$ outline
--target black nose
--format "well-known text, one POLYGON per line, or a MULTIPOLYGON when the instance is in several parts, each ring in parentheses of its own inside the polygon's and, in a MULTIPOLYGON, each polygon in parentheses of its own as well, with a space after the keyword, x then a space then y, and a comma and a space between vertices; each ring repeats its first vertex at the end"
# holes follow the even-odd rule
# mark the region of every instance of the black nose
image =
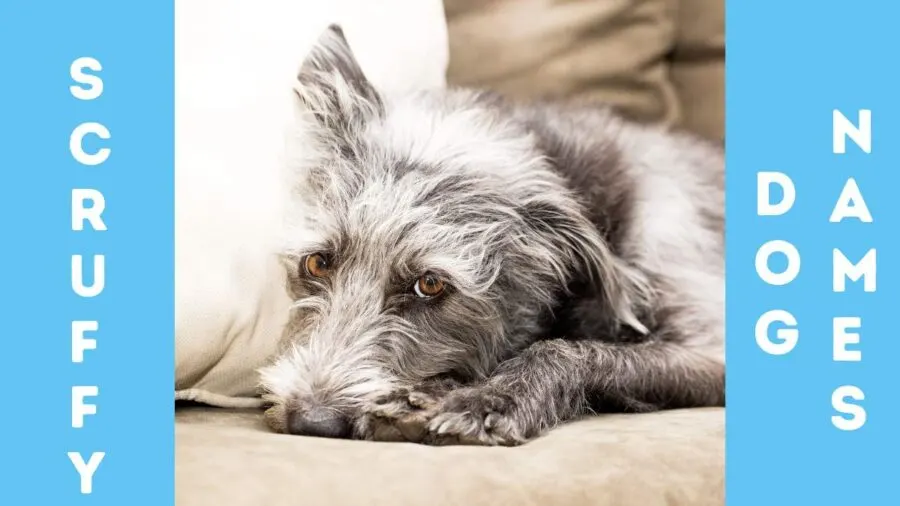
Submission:
POLYGON ((350 424, 348 419, 340 414, 332 410, 320 408, 316 408, 308 411, 297 411, 290 413, 288 421, 288 428, 291 433, 295 435, 334 438, 347 438, 350 434, 350 424))

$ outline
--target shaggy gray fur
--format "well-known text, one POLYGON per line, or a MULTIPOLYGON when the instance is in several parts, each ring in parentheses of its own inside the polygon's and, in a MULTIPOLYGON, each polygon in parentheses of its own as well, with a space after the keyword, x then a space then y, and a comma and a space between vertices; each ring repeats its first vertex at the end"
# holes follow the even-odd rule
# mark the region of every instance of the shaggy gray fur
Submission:
POLYGON ((443 444, 513 445, 522 443, 566 421, 589 413, 724 405, 724 366, 723 157, 720 148, 689 136, 627 122, 605 109, 549 104, 514 105, 493 94, 467 90, 441 90, 394 96, 381 94, 366 80, 338 26, 329 28, 302 66, 296 83, 298 122, 291 165, 294 188, 284 250, 290 293, 296 302, 281 356, 261 373, 271 406, 266 416, 274 430, 298 434, 443 444), (426 271, 446 282, 443 294, 422 299, 413 287, 426 271), (314 277, 305 268, 307 256, 319 253, 327 260, 328 276, 314 277))

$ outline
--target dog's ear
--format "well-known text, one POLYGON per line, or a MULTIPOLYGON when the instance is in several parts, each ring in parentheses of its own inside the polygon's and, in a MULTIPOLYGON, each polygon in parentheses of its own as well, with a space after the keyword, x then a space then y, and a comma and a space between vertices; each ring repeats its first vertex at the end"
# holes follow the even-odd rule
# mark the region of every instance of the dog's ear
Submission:
POLYGON ((294 88, 301 107, 305 112, 312 113, 323 126, 337 128, 350 122, 358 121, 380 113, 383 107, 380 95, 364 74, 340 26, 332 23, 318 38, 302 63, 298 72, 294 88))
POLYGON ((544 251, 546 261, 555 263, 553 269, 561 284, 567 288, 573 284, 588 284, 597 295, 597 299, 603 307, 593 308, 591 319, 605 320, 611 319, 614 324, 628 326, 642 335, 648 332, 647 326, 638 317, 651 298, 650 285, 644 276, 613 253, 596 228, 573 202, 538 199, 529 203, 520 210, 532 237, 541 243, 539 251, 544 251))

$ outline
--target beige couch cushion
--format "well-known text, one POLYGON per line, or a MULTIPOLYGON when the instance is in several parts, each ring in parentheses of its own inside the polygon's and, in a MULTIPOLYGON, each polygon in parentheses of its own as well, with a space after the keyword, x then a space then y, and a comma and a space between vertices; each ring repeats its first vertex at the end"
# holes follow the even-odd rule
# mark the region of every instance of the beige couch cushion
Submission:
POLYGON ((448 82, 452 84, 491 88, 516 98, 549 97, 608 102, 619 108, 624 114, 638 120, 677 123, 680 119, 680 108, 675 89, 668 77, 667 54, 671 51, 676 32, 675 20, 676 0, 488 0, 445 0, 450 46, 448 82))
POLYGON ((687 129, 718 141, 724 137, 724 0, 444 0, 450 46, 448 82, 458 85, 491 88, 515 98, 549 97, 609 103, 626 116, 640 121, 659 122, 687 129))
POLYGON ((612 415, 573 422, 519 448, 451 447, 429 447, 411 444, 331 440, 276 434, 265 429, 260 412, 188 408, 176 413, 176 503, 180 506, 355 506, 360 505, 563 506, 721 506, 724 502, 724 409, 681 410, 637 415, 612 415))
POLYGON ((724 140, 725 68, 725 0, 679 0, 678 7, 676 40, 670 66, 670 78, 678 92, 683 112, 680 126, 715 140, 724 140))

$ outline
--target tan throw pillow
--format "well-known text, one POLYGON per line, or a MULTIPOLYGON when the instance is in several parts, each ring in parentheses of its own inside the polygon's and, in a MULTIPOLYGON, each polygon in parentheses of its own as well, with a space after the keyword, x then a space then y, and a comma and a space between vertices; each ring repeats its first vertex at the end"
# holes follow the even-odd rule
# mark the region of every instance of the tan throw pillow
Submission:
POLYGON ((676 0, 445 0, 450 46, 449 84, 491 88, 517 98, 552 97, 608 102, 633 119, 678 124, 681 112, 676 91, 669 78, 667 56, 671 51, 675 35, 676 0))

